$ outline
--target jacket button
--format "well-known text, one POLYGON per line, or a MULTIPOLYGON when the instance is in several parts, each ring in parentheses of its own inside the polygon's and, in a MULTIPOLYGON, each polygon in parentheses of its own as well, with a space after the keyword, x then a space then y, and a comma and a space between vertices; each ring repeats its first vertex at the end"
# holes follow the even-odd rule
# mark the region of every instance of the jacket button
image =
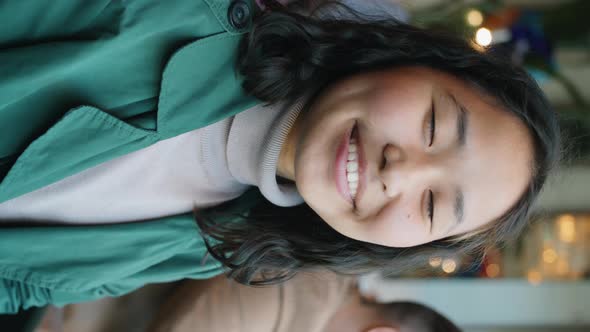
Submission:
POLYGON ((249 25, 251 17, 251 10, 246 0, 234 0, 231 4, 228 10, 228 18, 230 23, 233 27, 237 29, 241 29, 245 28, 249 25))

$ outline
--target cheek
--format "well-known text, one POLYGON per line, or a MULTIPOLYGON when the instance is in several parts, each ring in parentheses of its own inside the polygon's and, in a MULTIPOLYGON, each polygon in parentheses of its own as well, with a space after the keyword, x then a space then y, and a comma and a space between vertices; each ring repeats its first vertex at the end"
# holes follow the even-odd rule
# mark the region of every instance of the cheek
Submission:
POLYGON ((373 102, 369 109, 367 118, 369 126, 377 133, 398 144, 410 144, 414 142, 422 126, 423 111, 429 107, 426 102, 418 102, 415 96, 405 96, 397 94, 380 94, 373 102))
POLYGON ((378 241, 380 244, 392 247, 409 247, 429 242, 428 231, 427 227, 421 220, 420 216, 414 214, 410 206, 401 202, 400 204, 391 204, 379 212, 373 221, 366 222, 369 228, 370 236, 375 238, 368 241, 374 242, 378 241))
POLYGON ((322 176, 320 167, 316 167, 318 162, 317 157, 321 153, 315 150, 313 145, 309 146, 305 143, 301 145, 295 158, 295 182, 298 189, 302 196, 307 200, 307 196, 315 196, 314 194, 317 190, 314 185, 317 179, 321 179, 327 176, 322 176))
POLYGON ((317 140, 310 136, 301 141, 295 157, 295 182, 299 192, 307 204, 320 214, 331 213, 335 208, 339 206, 334 188, 331 169, 334 153, 327 143, 317 144, 317 140))

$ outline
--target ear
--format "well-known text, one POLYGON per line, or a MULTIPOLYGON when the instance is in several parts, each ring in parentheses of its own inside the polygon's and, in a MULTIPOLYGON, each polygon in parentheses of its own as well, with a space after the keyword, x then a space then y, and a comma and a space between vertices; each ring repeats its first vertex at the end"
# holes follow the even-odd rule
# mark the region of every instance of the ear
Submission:
POLYGON ((401 331, 397 328, 389 326, 378 326, 380 327, 375 327, 367 330, 364 332, 399 332, 401 331))

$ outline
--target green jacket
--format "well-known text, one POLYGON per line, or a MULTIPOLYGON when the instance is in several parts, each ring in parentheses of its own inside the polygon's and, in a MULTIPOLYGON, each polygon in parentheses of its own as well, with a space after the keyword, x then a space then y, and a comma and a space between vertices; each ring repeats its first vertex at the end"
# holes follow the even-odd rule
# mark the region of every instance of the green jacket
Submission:
MULTIPOLYGON (((237 44, 254 9, 253 3, 243 0, 149 0, 119 1, 37 0, 33 1, 9 0, 0 3, 0 202, 22 195, 114 158, 149 146, 157 142, 210 124, 254 106, 258 101, 244 95, 234 68, 237 44)), ((22 307, 40 306, 50 303, 60 305, 127 293, 147 283, 172 281, 184 278, 208 278, 222 272, 220 264, 206 255, 206 249, 191 213, 129 224, 86 226, 22 226, 6 227, 6 220, 0 223, 0 312, 16 312, 22 307)))

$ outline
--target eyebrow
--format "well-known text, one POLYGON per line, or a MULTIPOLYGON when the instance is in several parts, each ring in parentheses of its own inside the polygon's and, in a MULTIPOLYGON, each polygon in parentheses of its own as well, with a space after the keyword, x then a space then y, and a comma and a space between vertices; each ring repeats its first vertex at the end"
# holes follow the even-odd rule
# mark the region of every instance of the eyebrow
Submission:
POLYGON ((463 105, 460 104, 453 95, 449 93, 449 95, 455 104, 457 108, 456 133, 456 137, 457 145, 461 148, 465 146, 466 141, 466 137, 468 126, 468 113, 463 105))
MULTIPOLYGON (((463 105, 460 104, 456 99, 453 94, 448 93, 455 104, 458 110, 457 114, 456 127, 456 138, 458 148, 463 148, 465 146, 468 126, 468 113, 463 105)), ((460 188, 455 191, 455 197, 453 207, 454 212, 456 219, 456 223, 447 231, 449 232, 463 222, 464 218, 464 196, 462 191, 460 188)))
POLYGON ((453 209, 456 218, 456 222, 451 225, 447 229, 445 233, 445 235, 449 233, 463 222, 464 218, 464 197, 463 192, 459 189, 455 190, 455 195, 453 209))

